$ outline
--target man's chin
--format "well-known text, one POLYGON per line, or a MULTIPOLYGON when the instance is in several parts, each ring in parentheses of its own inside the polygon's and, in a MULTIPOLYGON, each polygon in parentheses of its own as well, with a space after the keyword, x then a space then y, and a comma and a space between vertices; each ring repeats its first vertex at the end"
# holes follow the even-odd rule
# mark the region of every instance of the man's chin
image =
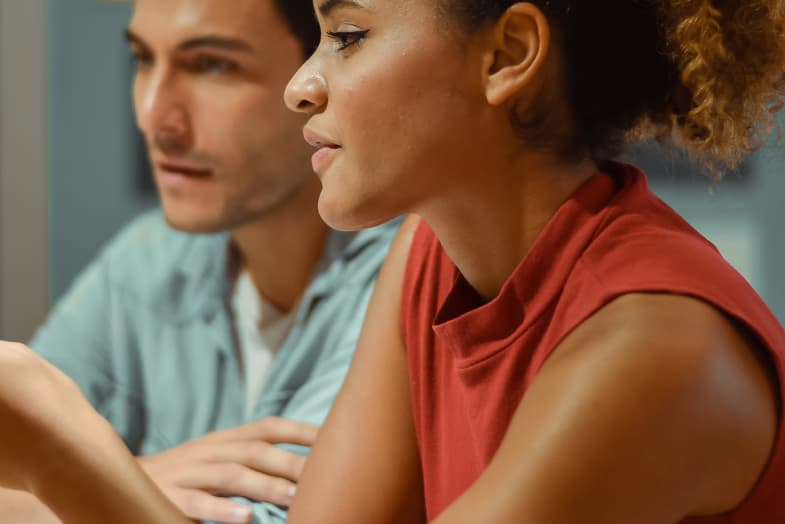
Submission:
POLYGON ((164 209, 164 217, 171 228, 185 233, 198 234, 208 234, 226 231, 230 227, 222 221, 216 218, 195 214, 172 213, 164 209))

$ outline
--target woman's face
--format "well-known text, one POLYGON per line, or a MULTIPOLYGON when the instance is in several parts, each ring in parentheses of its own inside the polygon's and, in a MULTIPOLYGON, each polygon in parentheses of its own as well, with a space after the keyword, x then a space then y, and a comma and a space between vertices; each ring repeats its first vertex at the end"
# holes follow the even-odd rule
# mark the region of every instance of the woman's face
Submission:
POLYGON ((492 111, 484 96, 482 45, 475 45, 482 35, 464 36, 437 14, 436 0, 314 0, 322 31, 322 41, 317 51, 299 70, 287 88, 286 99, 290 108, 309 113, 311 117, 305 129, 305 138, 317 148, 312 166, 324 185, 318 206, 323 218, 335 228, 354 229, 374 225, 406 212, 417 211, 432 203, 434 196, 451 191, 460 174, 476 169, 492 135, 484 132, 492 111))

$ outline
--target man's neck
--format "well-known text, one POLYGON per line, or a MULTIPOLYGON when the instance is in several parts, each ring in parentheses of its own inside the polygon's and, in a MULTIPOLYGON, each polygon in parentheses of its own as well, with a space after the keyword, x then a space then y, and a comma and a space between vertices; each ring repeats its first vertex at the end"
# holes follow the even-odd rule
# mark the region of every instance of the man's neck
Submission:
POLYGON ((266 216, 256 221, 237 228, 232 231, 232 239, 238 252, 242 269, 248 272, 260 296, 282 311, 289 311, 296 305, 303 293, 307 288, 324 253, 329 230, 318 215, 314 201, 307 209, 286 211, 272 216, 266 216))

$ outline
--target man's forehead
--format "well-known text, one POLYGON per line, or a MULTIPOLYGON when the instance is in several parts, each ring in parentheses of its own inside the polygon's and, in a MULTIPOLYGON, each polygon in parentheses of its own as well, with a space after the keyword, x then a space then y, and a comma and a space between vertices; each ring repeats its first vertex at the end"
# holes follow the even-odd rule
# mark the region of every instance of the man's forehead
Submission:
POLYGON ((269 28, 270 24, 280 23, 272 0, 232 0, 227 7, 227 0, 135 0, 125 1, 134 5, 131 27, 141 28, 137 26, 165 29, 170 31, 191 30, 214 32, 228 32, 237 36, 252 37, 269 28))

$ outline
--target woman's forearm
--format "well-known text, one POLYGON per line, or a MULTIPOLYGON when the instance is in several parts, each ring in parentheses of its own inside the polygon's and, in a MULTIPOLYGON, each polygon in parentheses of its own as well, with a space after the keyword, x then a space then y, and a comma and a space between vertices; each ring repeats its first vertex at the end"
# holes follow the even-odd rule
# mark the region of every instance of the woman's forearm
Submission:
POLYGON ((0 486, 31 492, 57 515, 64 523, 95 524, 110 522, 117 524, 191 524, 143 472, 111 425, 94 410, 73 381, 22 345, 0 342, 0 486))
POLYGON ((2 512, 4 524, 59 524, 60 522, 56 516, 37 499, 29 493, 19 491, 0 489, 0 508, 2 512))
POLYGON ((46 474, 33 488, 35 493, 64 523, 103 524, 110 522, 117 524, 192 524, 189 520, 171 503, 142 470, 108 423, 94 425, 89 440, 89 446, 72 447, 69 443, 65 443, 69 457, 65 460, 54 462, 46 467, 46 474))

